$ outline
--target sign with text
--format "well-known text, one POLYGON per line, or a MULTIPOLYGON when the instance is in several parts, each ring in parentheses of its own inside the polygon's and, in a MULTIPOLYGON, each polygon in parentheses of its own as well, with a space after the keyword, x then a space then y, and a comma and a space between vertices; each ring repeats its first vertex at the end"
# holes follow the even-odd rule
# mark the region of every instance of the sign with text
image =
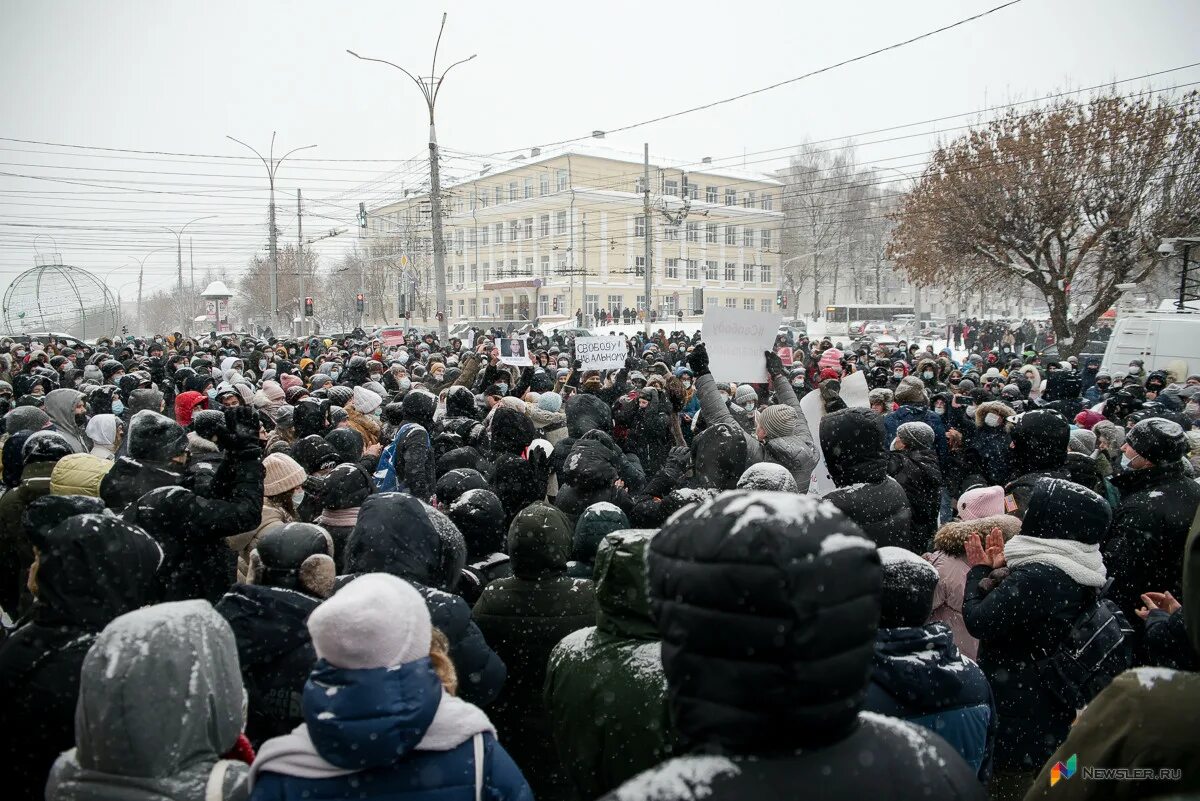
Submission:
POLYGON ((624 367, 628 352, 627 342, 624 336, 601 336, 597 337, 579 337, 574 340, 575 357, 581 361, 583 370, 595 370, 620 369, 624 367))
POLYGON ((709 358, 709 368, 716 381, 744 383, 765 383, 767 379, 764 352, 772 350, 781 317, 778 312, 763 312, 721 307, 715 307, 706 311, 701 333, 709 358))
POLYGON ((497 339, 496 344, 500 351, 500 362, 508 365, 522 367, 532 366, 532 362, 529 356, 526 339, 522 337, 513 339, 497 339))
POLYGON ((781 347, 776 349, 776 352, 784 366, 792 366, 794 362, 793 349, 789 347, 781 347))

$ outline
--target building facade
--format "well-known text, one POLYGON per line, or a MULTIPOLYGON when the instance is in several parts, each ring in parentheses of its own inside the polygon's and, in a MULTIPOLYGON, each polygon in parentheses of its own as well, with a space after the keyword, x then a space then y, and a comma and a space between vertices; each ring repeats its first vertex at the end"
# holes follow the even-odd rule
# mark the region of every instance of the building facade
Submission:
MULTIPOLYGON (((711 163, 681 164, 650 163, 651 216, 648 225, 644 214, 643 161, 634 155, 593 147, 575 147, 543 157, 536 149, 528 156, 490 165, 443 188, 443 230, 446 253, 447 312, 450 323, 566 319, 580 312, 593 317, 598 308, 620 316, 621 311, 650 309, 658 319, 720 306, 772 311, 780 284, 780 234, 783 223, 781 183, 768 176, 717 167, 711 163), (652 239, 652 290, 648 304, 644 283, 646 235, 652 239)), ((435 319, 429 196, 421 193, 368 211, 367 254, 388 253, 388 257, 369 256, 367 272, 393 271, 370 300, 369 319, 408 314, 410 320, 425 322, 435 319)))

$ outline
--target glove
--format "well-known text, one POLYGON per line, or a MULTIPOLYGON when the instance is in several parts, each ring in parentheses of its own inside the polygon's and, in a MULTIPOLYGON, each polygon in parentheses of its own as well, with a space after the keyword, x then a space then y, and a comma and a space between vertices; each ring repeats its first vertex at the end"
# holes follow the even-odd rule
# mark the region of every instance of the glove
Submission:
POLYGON ((688 355, 687 360, 689 366, 697 378, 710 373, 709 366, 709 361, 706 350, 705 345, 702 343, 695 347, 692 353, 688 355))
POLYGON ((675 482, 686 472, 690 464, 691 457, 690 448, 683 446, 676 446, 671 449, 662 469, 663 473, 668 476, 675 482))
POLYGON ((579 359, 574 359, 572 365, 572 369, 576 371, 580 370, 582 367, 582 361, 579 359))
POLYGON ((259 447, 260 443, 258 438, 261 424, 256 411, 252 407, 241 406, 225 410, 225 428, 218 434, 221 446, 228 452, 237 452, 259 447))
POLYGON ((840 382, 836 379, 827 379, 821 383, 819 391, 821 398, 824 403, 825 413, 829 414, 842 409, 846 408, 846 404, 840 397, 840 382))
POLYGON ((781 376, 785 374, 785 368, 779 355, 771 351, 764 351, 767 373, 772 377, 781 376))

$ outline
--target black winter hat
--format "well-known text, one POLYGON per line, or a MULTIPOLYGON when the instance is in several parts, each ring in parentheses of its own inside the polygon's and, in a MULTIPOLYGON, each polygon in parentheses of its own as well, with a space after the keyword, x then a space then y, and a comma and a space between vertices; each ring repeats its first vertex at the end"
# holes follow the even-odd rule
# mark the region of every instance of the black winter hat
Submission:
POLYGON ((446 418, 464 417, 476 418, 476 412, 475 395, 465 386, 452 386, 446 395, 446 418))
POLYGON ((932 611, 934 594, 939 581, 939 575, 934 565, 912 551, 894 546, 879 547, 882 583, 880 628, 917 627, 924 625, 932 611))
POLYGON ((1179 461, 1187 451, 1187 443, 1183 428, 1175 422, 1161 418, 1150 418, 1142 420, 1128 430, 1125 442, 1139 455, 1156 465, 1179 461))
POLYGON ((1045 539, 1064 539, 1097 546, 1108 531, 1111 518, 1111 509, 1104 498, 1083 486, 1064 479, 1042 477, 1035 482, 1021 526, 1020 535, 1045 539))
POLYGON ((886 442, 886 431, 881 417, 869 409, 847 408, 826 416, 821 420, 819 428, 819 439, 831 476, 839 487, 858 482, 876 482, 882 480, 887 471, 886 442))
POLYGON ((353 398, 353 390, 347 386, 335 386, 329 388, 327 392, 330 401, 334 406, 343 407, 353 398))
POLYGON ((67 519, 80 514, 104 514, 107 507, 101 499, 89 496, 77 495, 47 495, 35 499, 26 507, 22 520, 26 534, 33 545, 40 549, 45 549, 45 538, 48 532, 67 519))
POLYGON ((412 391, 407 394, 403 401, 403 420, 417 423, 427 428, 431 426, 436 408, 437 400, 432 394, 421 391, 412 391))
POLYGON ((381 419, 383 423, 393 426, 398 426, 402 424, 403 420, 403 404, 400 402, 389 402, 384 405, 381 414, 381 419))
POLYGON ((69 443, 58 432, 42 430, 35 433, 28 437, 22 447, 22 458, 25 465, 43 462, 56 462, 62 458, 74 452, 69 443))
MULTIPOLYGON (((252 573, 255 584, 299 590, 312 590, 310 577, 303 574, 315 572, 315 564, 327 560, 331 572, 334 547, 332 538, 325 529, 317 525, 299 522, 292 522, 269 530, 260 537, 255 547, 256 558, 252 558, 252 573)), ((329 579, 332 584, 332 574, 329 579)))
POLYGON ((505 511, 497 495, 488 489, 477 488, 466 491, 448 506, 446 513, 462 534, 466 544, 468 562, 477 561, 503 549, 505 542, 505 511))
POLYGON ((150 461, 165 462, 185 452, 187 445, 186 431, 176 422, 162 415, 149 410, 143 410, 134 415, 130 422, 127 434, 128 454, 132 459, 145 459, 150 461))
POLYGON ((1053 410, 1041 409, 1021 414, 1009 431, 1013 444, 1014 467, 1022 474, 1028 472, 1053 469, 1065 463, 1070 437, 1070 426, 1062 415, 1053 410))
POLYGON ((710 486, 722 490, 735 488, 738 480, 746 468, 747 457, 747 448, 745 439, 739 426, 723 423, 708 427, 693 440, 692 447, 693 462, 696 475, 707 481, 710 486))
POLYGON ((477 469, 469 468, 455 468, 444 473, 437 481, 435 488, 435 494, 439 503, 444 507, 449 507, 464 493, 473 489, 488 489, 489 485, 484 477, 477 469))
POLYGON ((356 463, 346 463, 335 466, 325 478, 322 498, 324 510, 337 510, 358 508, 374 492, 374 486, 370 476, 364 468, 356 463))
POLYGON ((342 462, 341 455, 323 438, 313 433, 296 441, 291 447, 290 455, 309 475, 335 467, 342 462))
POLYGON ((363 456, 364 442, 360 433, 351 428, 333 429, 323 438, 339 455, 343 462, 356 462, 363 456))
POLYGON ((226 429, 224 412, 216 410, 200 410, 193 414, 191 428, 197 435, 206 439, 212 440, 226 429))
POLYGON ((446 452, 437 460, 436 471, 439 476, 443 475, 452 470, 462 468, 475 470, 481 473, 488 468, 478 450, 472 447, 459 447, 446 452))
POLYGON ((545 370, 537 369, 533 375, 530 386, 531 390, 539 393, 552 391, 554 387, 554 378, 549 375, 545 370))
POLYGON ((522 412, 499 405, 493 410, 489 434, 489 443, 491 450, 497 453, 519 456, 536 437, 536 429, 529 417, 522 412))
POLYGON ((119 371, 123 372, 124 368, 122 364, 114 359, 111 359, 103 362, 100 366, 101 372, 105 381, 109 381, 115 373, 119 371))

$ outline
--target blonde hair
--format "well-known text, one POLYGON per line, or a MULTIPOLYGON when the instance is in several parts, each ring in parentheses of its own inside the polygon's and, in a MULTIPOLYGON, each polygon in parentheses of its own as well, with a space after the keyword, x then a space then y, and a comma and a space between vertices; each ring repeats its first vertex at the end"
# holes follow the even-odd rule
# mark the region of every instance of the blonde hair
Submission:
POLYGON ((449 641, 445 634, 435 627, 432 631, 430 650, 430 657, 433 668, 449 695, 456 695, 458 686, 458 679, 456 670, 452 661, 449 656, 449 641))

